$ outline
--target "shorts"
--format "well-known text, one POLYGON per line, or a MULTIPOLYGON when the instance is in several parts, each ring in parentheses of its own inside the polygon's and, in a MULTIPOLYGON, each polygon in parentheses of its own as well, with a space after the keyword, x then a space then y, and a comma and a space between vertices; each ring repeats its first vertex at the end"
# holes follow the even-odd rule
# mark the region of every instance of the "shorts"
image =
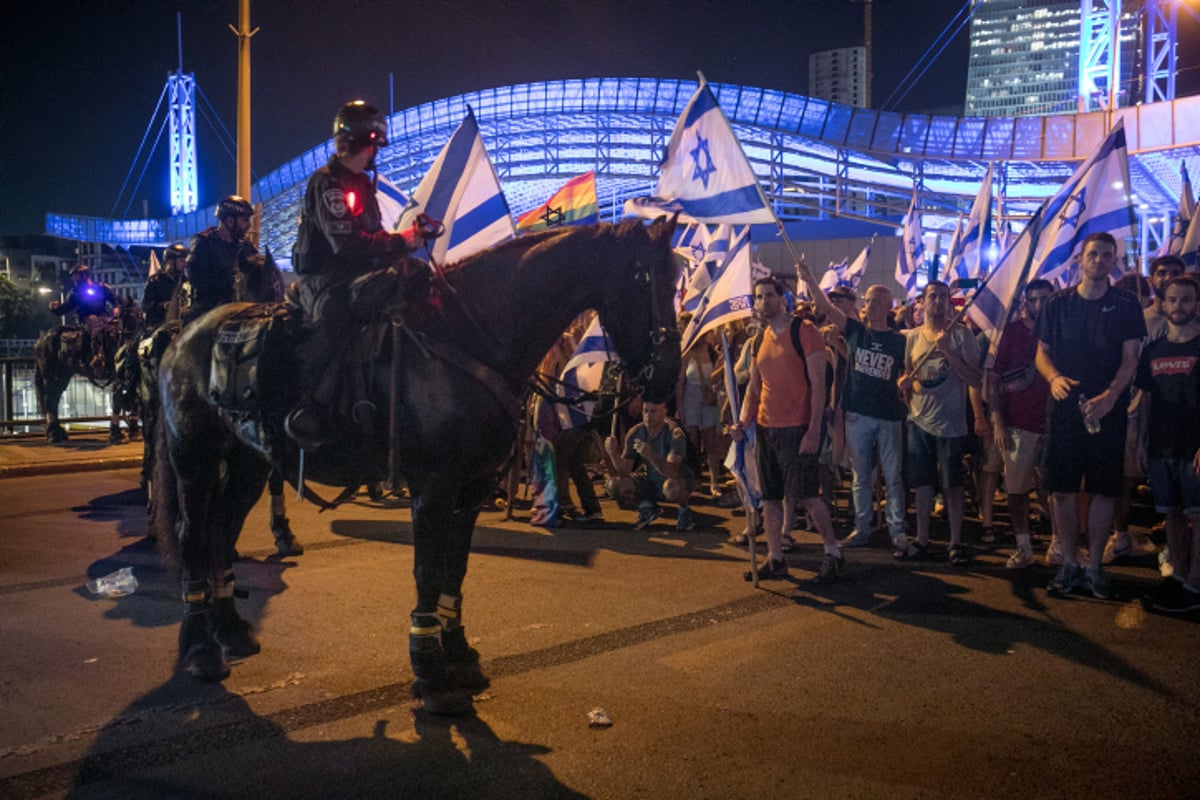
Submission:
POLYGON ((1116 499, 1122 493, 1124 478, 1123 462, 1127 431, 1125 410, 1115 411, 1103 418, 1100 432, 1093 434, 1087 433, 1077 407, 1069 400, 1057 404, 1051 418, 1045 473, 1047 491, 1055 493, 1075 494, 1082 491, 1116 499))
POLYGON ((929 433, 910 420, 906 424, 905 473, 905 483, 907 487, 939 486, 943 489, 964 486, 964 458, 966 447, 966 437, 940 437, 929 433))
POLYGON ((1005 448, 1001 455, 1004 467, 1004 490, 1010 494, 1028 494, 1036 487, 1045 450, 1045 436, 1019 429, 1009 429, 1009 434, 1015 446, 1011 449, 1005 448))
POLYGON ((718 427, 720 411, 716 405, 704 405, 698 394, 694 401, 691 397, 685 398, 684 406, 683 423, 687 427, 697 427, 703 429, 718 427))
POLYGON ((816 453, 803 455, 799 453, 800 443, 807 431, 807 425, 779 428, 759 427, 756 445, 756 458, 763 500, 778 501, 787 498, 802 500, 818 496, 820 491, 819 459, 816 453))
POLYGON ((1149 460, 1149 476, 1152 495, 1156 512, 1165 514, 1175 509, 1181 509, 1184 514, 1200 513, 1200 478, 1196 473, 1191 459, 1173 458, 1155 458, 1149 460))

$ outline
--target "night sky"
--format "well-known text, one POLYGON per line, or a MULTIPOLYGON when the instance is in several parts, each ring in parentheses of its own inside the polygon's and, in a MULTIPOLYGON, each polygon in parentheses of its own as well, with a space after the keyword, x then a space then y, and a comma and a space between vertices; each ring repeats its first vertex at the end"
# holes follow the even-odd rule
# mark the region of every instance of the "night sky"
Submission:
MULTIPOLYGON (((807 94, 807 56, 813 51, 862 44, 862 6, 847 0, 439 0, 420 3, 377 0, 253 0, 251 25, 260 29, 252 42, 252 163, 259 177, 329 136, 333 114, 346 99, 362 98, 388 109, 388 73, 395 74, 395 109, 487 87, 561 78, 635 76, 693 79, 700 69, 708 79, 807 94)), ((176 12, 182 12, 183 70, 194 73, 202 94, 197 121, 201 203, 208 204, 234 189, 233 158, 209 123, 208 103, 232 133, 235 125, 237 41, 227 25, 237 22, 237 0, 187 0, 175 3, 140 0, 0 1, 0 233, 38 233, 46 211, 105 216, 124 216, 138 173, 117 201, 168 74, 178 63, 176 12)), ((963 0, 875 0, 875 105, 887 97, 963 4, 963 0)), ((964 28, 918 85, 895 109, 917 111, 962 106, 965 83, 968 39, 964 28)), ((168 213, 165 132, 127 216, 141 217, 144 200, 152 217, 168 213)))

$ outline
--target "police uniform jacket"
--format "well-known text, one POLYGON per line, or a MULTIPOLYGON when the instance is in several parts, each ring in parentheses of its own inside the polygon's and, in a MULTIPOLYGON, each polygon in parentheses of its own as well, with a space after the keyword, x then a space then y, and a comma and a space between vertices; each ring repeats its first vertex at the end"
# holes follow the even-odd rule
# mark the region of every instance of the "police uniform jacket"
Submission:
POLYGON ((217 227, 204 230, 193 238, 186 264, 188 279, 191 285, 191 313, 195 315, 206 312, 224 303, 232 302, 235 298, 235 278, 237 270, 248 271, 255 269, 254 258, 257 254, 256 248, 247 240, 226 242, 217 234, 217 227))
POLYGON ((310 178, 306 189, 298 235, 293 250, 293 268, 305 284, 318 290, 334 284, 347 282, 370 271, 388 266, 393 258, 409 252, 403 237, 390 234, 384 229, 372 179, 366 173, 357 173, 347 169, 335 155, 310 178))
POLYGON ((163 271, 155 274, 148 279, 143 296, 143 315, 147 330, 153 330, 162 324, 165 320, 167 308, 179 284, 179 276, 169 272, 163 271))

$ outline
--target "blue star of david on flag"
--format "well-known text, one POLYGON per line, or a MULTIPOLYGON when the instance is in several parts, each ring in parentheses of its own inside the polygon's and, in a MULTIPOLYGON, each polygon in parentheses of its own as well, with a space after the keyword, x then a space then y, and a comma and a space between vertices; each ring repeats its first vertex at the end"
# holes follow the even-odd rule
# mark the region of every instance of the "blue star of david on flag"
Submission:
POLYGON ((1085 196, 1087 187, 1082 187, 1077 194, 1071 195, 1065 204, 1059 218, 1063 224, 1078 227, 1080 221, 1086 208, 1085 196), (1075 207, 1072 209, 1073 203, 1075 207))
POLYGON ((709 176, 716 171, 709 148, 709 141, 697 134, 697 146, 689 152, 695 166, 692 179, 701 181, 705 189, 708 189, 709 176))

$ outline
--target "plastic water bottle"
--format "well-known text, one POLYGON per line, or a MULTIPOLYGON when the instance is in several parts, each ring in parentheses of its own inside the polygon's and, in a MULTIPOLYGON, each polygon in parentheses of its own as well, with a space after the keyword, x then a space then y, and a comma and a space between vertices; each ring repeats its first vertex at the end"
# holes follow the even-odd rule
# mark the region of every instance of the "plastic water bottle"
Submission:
POLYGON ((132 567, 126 567, 104 576, 88 582, 86 586, 91 595, 109 598, 113 598, 125 596, 131 594, 136 590, 138 583, 132 572, 132 567))
POLYGON ((1084 423, 1086 429, 1089 434, 1096 434, 1100 432, 1101 428, 1100 421, 1093 418, 1088 412, 1088 399, 1084 394, 1080 394, 1078 404, 1084 423))

